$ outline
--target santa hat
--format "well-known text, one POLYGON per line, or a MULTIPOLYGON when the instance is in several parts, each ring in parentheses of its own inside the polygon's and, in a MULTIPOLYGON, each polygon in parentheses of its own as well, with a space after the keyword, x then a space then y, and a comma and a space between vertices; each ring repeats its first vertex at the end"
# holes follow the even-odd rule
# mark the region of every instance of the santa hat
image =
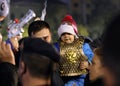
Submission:
POLYGON ((71 25, 65 24, 61 24, 59 28, 58 29, 58 35, 60 38, 62 34, 65 33, 69 33, 73 35, 75 35, 76 39, 78 37, 75 32, 73 27, 71 25))
POLYGON ((75 32, 77 36, 78 34, 77 25, 75 21, 71 15, 66 15, 62 20, 61 22, 63 23, 66 22, 70 22, 71 23, 73 28, 74 28, 74 32, 75 32))
POLYGON ((61 23, 62 23, 58 29, 58 34, 60 38, 62 34, 66 32, 67 33, 69 33, 75 35, 76 39, 78 36, 78 34, 77 25, 75 21, 72 17, 71 15, 67 15, 62 19, 61 23), (70 21, 71 25, 67 24, 68 21, 69 23, 70 21))

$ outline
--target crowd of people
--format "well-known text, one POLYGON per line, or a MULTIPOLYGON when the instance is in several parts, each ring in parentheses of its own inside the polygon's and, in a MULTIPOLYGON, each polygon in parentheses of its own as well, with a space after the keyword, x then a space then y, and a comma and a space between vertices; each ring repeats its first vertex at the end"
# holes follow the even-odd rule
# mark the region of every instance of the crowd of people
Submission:
MULTIPOLYGON (((53 43, 52 38, 52 34, 50 26, 44 19, 44 21, 39 19, 31 22, 28 28, 28 37, 26 37, 20 38, 19 35, 16 36, 8 39, 5 41, 2 40, 2 34, 0 34, 0 86, 120 86, 120 69, 119 65, 120 63, 119 52, 120 48, 119 37, 120 29, 119 31, 120 25, 119 26, 120 20, 120 15, 119 13, 115 15, 117 16, 113 16, 112 20, 110 20, 102 36, 92 41, 83 36, 79 34, 77 26, 77 24, 73 18, 70 14, 66 14, 61 21, 57 31, 58 35, 58 41, 57 39, 55 43, 53 43)), ((9 12, 9 7, 7 4, 6 0, 0 0, 0 5, 2 9, 0 9, 0 21, 4 20, 8 14, 9 12)))

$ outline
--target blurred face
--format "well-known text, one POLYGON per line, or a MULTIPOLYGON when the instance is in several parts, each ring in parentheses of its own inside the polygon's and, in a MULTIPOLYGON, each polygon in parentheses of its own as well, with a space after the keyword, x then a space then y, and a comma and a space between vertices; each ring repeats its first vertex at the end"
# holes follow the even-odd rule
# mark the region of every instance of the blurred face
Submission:
POLYGON ((33 34, 32 33, 32 37, 36 37, 40 38, 45 41, 49 43, 51 43, 52 37, 51 38, 51 33, 48 28, 45 28, 41 30, 33 34))
POLYGON ((103 74, 103 70, 102 72, 103 67, 99 58, 101 58, 97 55, 95 53, 92 61, 92 65, 90 65, 90 80, 93 81, 102 76, 103 74))
POLYGON ((115 78, 113 74, 109 69, 105 68, 104 69, 104 74, 105 72, 104 79, 105 86, 117 86, 115 84, 117 80, 115 78))
POLYGON ((0 33, 0 44, 2 41, 2 35, 0 33))
POLYGON ((61 39, 63 42, 68 44, 73 42, 75 37, 73 37, 75 36, 69 33, 64 33, 61 35, 61 39))

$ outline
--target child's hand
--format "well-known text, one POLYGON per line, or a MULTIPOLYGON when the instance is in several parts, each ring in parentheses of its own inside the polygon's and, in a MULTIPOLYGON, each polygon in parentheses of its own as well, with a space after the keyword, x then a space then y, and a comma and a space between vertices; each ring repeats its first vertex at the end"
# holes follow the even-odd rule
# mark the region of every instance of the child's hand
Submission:
POLYGON ((88 61, 82 61, 80 64, 80 69, 85 69, 89 67, 89 65, 88 61))

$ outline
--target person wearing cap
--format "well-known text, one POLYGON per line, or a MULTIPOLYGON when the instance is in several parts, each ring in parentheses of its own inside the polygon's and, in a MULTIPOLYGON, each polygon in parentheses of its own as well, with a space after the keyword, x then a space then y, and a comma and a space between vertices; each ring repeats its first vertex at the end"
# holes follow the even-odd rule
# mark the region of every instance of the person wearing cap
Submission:
POLYGON ((92 57, 93 59, 93 54, 92 50, 89 45, 89 44, 84 42, 84 37, 82 36, 78 36, 78 34, 77 25, 75 21, 72 17, 71 15, 67 15, 63 18, 62 22, 58 28, 58 31, 59 41, 55 43, 54 44, 57 49, 60 53, 61 57, 61 59, 59 63, 60 67, 59 72, 60 70, 60 74, 65 85, 66 86, 84 86, 84 80, 86 76, 87 72, 88 73, 87 69, 88 67, 91 63, 92 57))
POLYGON ((21 55, 19 68, 18 70, 20 81, 22 84, 22 86, 51 86, 51 79, 54 71, 55 61, 56 63, 59 59, 56 58, 60 58, 59 53, 55 51, 55 50, 52 45, 44 41, 39 38, 33 38, 29 37, 25 39, 24 40, 24 41, 22 53, 21 55))
MULTIPOLYGON (((51 83, 52 81, 51 80, 54 70, 55 62, 56 62, 59 60, 55 57, 60 58, 60 56, 58 52, 57 53, 55 49, 54 49, 52 45, 44 41, 39 38, 33 38, 29 37, 24 39, 23 48, 22 52, 20 56, 20 63, 18 71, 19 79, 19 83, 16 85, 12 85, 9 83, 6 84, 8 85, 2 85, 5 86, 52 86, 51 83)), ((12 49, 11 49, 9 44, 6 45, 5 42, 1 44, 0 50, 2 49, 1 47, 4 47, 3 52, 0 52, 0 55, 4 57, 4 58, 8 58, 14 60, 9 64, 15 64, 14 61, 15 63, 14 55, 12 49)), ((17 76, 12 76, 15 77, 17 76)))

